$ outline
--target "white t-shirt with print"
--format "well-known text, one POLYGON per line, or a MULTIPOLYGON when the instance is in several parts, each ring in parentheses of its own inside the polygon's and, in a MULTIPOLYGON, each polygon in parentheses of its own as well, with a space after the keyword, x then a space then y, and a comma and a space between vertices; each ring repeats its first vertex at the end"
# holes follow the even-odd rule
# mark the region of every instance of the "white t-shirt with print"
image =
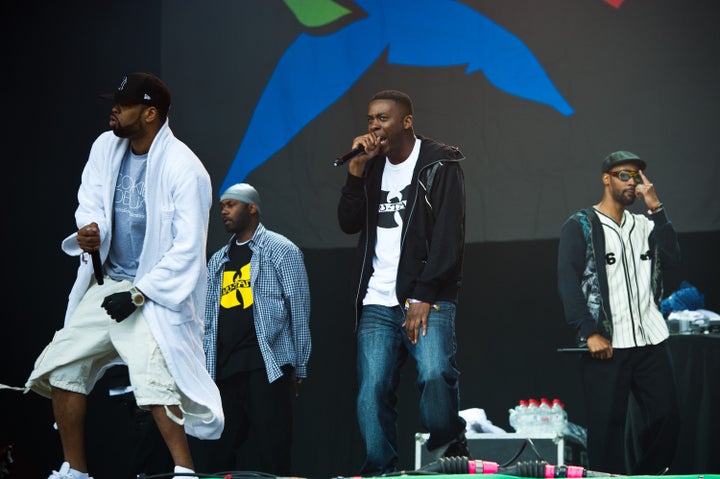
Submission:
POLYGON ((363 301, 364 305, 373 304, 387 306, 395 306, 399 304, 396 295, 396 280, 400 255, 401 237, 407 201, 407 196, 411 186, 413 172, 418 159, 421 141, 416 139, 415 145, 409 157, 402 163, 394 165, 386 157, 381 186, 381 198, 378 208, 378 222, 373 267, 374 271, 370 279, 365 297, 363 301))

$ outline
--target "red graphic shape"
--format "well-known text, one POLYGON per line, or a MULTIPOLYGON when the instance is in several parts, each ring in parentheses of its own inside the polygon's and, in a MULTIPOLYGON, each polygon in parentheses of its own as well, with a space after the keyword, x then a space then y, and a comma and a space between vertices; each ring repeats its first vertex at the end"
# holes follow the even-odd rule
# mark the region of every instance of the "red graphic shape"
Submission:
POLYGON ((617 8, 621 8, 620 7, 624 1, 625 0, 605 0, 605 2, 617 9, 617 8))

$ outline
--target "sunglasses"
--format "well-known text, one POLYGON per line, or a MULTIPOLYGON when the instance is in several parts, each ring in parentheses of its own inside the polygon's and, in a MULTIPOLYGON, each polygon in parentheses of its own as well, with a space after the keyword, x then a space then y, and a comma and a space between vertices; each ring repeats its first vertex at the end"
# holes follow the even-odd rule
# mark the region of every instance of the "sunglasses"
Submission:
POLYGON ((612 171, 607 173, 615 177, 624 182, 629 181, 632 177, 636 183, 643 183, 642 178, 640 175, 639 171, 623 170, 616 171, 612 171))

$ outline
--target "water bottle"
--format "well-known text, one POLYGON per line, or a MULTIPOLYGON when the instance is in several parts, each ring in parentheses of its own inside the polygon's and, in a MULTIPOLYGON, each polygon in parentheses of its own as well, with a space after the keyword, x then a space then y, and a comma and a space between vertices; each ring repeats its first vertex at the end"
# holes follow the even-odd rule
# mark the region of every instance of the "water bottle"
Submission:
POLYGON ((527 412, 527 401, 521 399, 518 404, 514 408, 509 410, 509 420, 510 424, 516 432, 521 432, 525 428, 527 412))
POLYGON ((553 431, 557 434, 563 434, 567 426, 567 414, 565 410, 564 405, 559 399, 555 398, 552 403, 551 410, 551 419, 553 431))
POLYGON ((552 427, 550 423, 552 410, 551 409, 551 405, 548 399, 542 396, 538 409, 538 433, 551 433, 555 432, 552 427))
POLYGON ((528 399, 527 416, 527 425, 525 433, 531 436, 539 431, 540 427, 539 426, 540 421, 539 417, 539 402, 533 398, 528 399))

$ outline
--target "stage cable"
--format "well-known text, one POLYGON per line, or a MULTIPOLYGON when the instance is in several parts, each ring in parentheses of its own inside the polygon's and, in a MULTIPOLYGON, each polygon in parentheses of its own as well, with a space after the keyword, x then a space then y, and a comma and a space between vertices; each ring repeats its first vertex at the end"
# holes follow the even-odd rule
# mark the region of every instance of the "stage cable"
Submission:
POLYGON ((469 474, 498 474, 521 477, 549 479, 562 478, 607 477, 617 477, 615 474, 589 470, 579 466, 565 465, 553 465, 541 460, 527 461, 521 461, 509 467, 503 467, 493 461, 475 460, 464 457, 447 457, 434 461, 414 471, 404 471, 387 475, 396 475, 469 474))

